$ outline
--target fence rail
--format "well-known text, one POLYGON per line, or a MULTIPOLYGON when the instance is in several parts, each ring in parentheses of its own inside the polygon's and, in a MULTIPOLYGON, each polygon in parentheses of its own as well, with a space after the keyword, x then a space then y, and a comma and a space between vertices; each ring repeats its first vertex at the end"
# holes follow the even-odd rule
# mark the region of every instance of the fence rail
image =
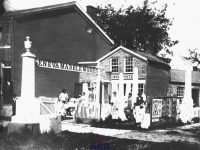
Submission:
POLYGON ((41 115, 48 114, 57 114, 57 108, 56 110, 57 106, 57 98, 42 97, 39 97, 40 103, 40 113, 41 115))

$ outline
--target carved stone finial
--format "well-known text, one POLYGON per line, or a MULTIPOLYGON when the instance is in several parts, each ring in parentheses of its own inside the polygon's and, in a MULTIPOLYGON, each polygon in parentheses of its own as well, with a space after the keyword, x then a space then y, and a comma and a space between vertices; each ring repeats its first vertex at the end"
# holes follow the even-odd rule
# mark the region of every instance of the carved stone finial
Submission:
POLYGON ((27 52, 29 52, 31 47, 31 43, 33 43, 29 40, 30 38, 28 35, 26 38, 26 41, 24 41, 24 45, 26 49, 27 52))

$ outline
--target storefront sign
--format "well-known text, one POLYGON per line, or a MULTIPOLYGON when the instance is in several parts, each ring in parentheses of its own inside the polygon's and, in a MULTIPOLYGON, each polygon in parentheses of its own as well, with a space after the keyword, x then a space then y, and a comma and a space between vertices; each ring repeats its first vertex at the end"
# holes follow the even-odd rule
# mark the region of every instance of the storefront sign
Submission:
MULTIPOLYGON (((133 74, 124 74, 123 77, 124 80, 132 80, 133 78, 133 74)), ((112 80, 118 80, 119 78, 119 74, 112 74, 111 77, 112 80)))
POLYGON ((119 79, 119 75, 111 75, 111 80, 118 80, 119 79))
POLYGON ((153 99, 152 102, 152 122, 158 122, 159 121, 159 117, 163 116, 162 115, 162 99, 153 99))
POLYGON ((131 80, 133 79, 133 74, 124 74, 124 79, 128 80, 126 79, 131 80))
POLYGON ((37 59, 36 62, 36 66, 40 67, 53 69, 64 70, 68 71, 81 72, 91 73, 95 73, 99 72, 97 70, 97 68, 91 67, 86 67, 78 65, 72 65, 64 63, 51 61, 45 60, 41 60, 37 59))

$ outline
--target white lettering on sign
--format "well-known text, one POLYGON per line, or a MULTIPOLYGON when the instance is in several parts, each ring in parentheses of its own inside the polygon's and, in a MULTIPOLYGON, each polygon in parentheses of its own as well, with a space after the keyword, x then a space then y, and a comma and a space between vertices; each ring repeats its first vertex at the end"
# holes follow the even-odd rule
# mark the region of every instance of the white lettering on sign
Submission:
POLYGON ((36 59, 36 66, 40 67, 53 69, 64 70, 68 71, 81 72, 91 73, 95 73, 99 72, 97 70, 97 68, 92 67, 88 67, 76 65, 72 65, 64 63, 59 62, 55 62, 51 61, 43 60, 36 59))
POLYGON ((119 75, 111 75, 111 79, 114 80, 118 80, 119 79, 119 75))
POLYGON ((124 79, 133 79, 133 75, 131 74, 124 74, 124 79))

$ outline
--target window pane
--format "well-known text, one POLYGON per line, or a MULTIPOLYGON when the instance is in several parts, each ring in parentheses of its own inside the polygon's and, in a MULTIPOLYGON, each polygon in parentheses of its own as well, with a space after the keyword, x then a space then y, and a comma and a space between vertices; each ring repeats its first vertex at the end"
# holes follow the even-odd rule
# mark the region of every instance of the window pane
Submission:
POLYGON ((140 84, 138 84, 138 93, 144 93, 144 84, 142 83, 140 84))
POLYGON ((133 72, 133 61, 132 57, 128 57, 130 58, 125 58, 125 72, 133 72))
POLYGON ((111 66, 112 68, 112 72, 118 72, 119 67, 118 62, 118 58, 112 58, 111 66))
POLYGON ((177 87, 177 96, 182 97, 184 96, 184 87, 177 87))

